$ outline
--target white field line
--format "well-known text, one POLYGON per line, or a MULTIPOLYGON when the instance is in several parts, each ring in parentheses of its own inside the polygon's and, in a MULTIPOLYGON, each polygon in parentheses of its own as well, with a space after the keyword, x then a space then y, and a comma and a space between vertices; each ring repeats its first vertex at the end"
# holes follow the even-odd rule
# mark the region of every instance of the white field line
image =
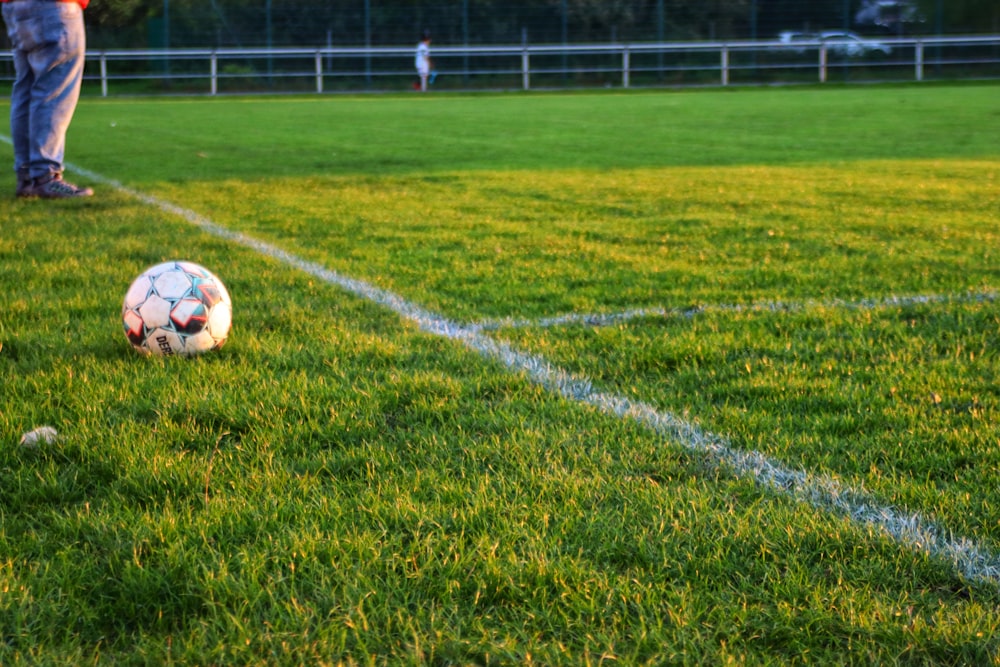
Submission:
POLYGON ((505 342, 496 340, 480 332, 477 327, 459 324, 424 309, 400 296, 366 282, 345 276, 268 243, 228 229, 193 211, 131 188, 89 170, 70 167, 83 176, 133 197, 165 213, 174 215, 215 236, 239 244, 365 299, 384 306, 418 325, 421 330, 459 342, 485 358, 498 361, 512 371, 524 373, 535 383, 567 399, 593 407, 606 414, 633 421, 697 454, 706 456, 713 465, 730 471, 738 477, 749 478, 764 487, 861 524, 880 530, 914 551, 949 561, 960 576, 1000 587, 1000 557, 970 539, 955 535, 918 514, 883 504, 864 491, 843 485, 833 478, 787 467, 758 452, 734 449, 726 438, 709 432, 649 404, 595 389, 587 378, 573 375, 551 364, 542 357, 517 350, 505 342))
POLYGON ((511 318, 487 319, 468 326, 478 331, 493 331, 509 328, 545 328, 570 325, 582 325, 598 327, 611 326, 641 318, 688 319, 707 313, 749 313, 798 312, 821 309, 856 310, 870 310, 892 307, 902 307, 926 304, 995 302, 1000 296, 993 290, 957 294, 909 295, 853 300, 834 299, 826 301, 813 300, 793 301, 772 301, 747 304, 712 304, 682 308, 646 307, 607 313, 574 313, 534 319, 515 319, 511 318))

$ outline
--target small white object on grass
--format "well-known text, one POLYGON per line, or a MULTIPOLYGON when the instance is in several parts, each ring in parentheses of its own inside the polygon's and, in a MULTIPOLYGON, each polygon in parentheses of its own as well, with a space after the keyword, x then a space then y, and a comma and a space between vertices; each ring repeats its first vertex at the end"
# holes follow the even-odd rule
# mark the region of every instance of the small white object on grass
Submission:
POLYGON ((19 444, 28 447, 35 447, 41 444, 52 444, 56 442, 58 435, 57 430, 50 426, 41 426, 23 434, 19 444))

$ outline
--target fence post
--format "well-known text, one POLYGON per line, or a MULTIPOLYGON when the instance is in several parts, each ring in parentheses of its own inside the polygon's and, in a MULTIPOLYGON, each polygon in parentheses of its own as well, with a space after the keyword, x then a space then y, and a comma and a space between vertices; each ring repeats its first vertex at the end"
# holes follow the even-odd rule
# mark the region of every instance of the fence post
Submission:
POLYGON ((721 85, 725 87, 729 85, 729 50, 727 45, 723 44, 721 51, 721 85))
POLYGON ((827 49, 825 44, 821 44, 819 52, 819 83, 825 83, 827 79, 827 49))
POLYGON ((524 90, 528 90, 530 87, 530 79, 529 74, 530 62, 528 48, 525 46, 522 51, 522 85, 524 90))
POLYGON ((915 62, 915 77, 917 82, 923 81, 924 75, 924 55, 923 40, 917 39, 915 46, 915 54, 914 58, 915 62))
POLYGON ((323 93, 323 72, 321 51, 317 49, 315 53, 315 65, 316 87, 316 93, 323 93))
POLYGON ((100 55, 100 72, 102 96, 107 98, 108 94, 107 62, 106 54, 103 50, 100 55))
POLYGON ((630 82, 630 47, 626 44, 623 50, 622 64, 623 70, 623 88, 629 88, 630 82))
POLYGON ((210 94, 214 96, 217 94, 218 86, 218 73, 217 52, 213 49, 210 56, 210 94))

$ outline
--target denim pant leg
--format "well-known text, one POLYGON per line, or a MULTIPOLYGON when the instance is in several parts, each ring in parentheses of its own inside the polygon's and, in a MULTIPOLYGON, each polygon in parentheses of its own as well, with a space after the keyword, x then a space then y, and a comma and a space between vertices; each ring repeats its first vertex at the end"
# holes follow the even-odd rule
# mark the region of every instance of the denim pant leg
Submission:
POLYGON ((30 93, 32 76, 22 76, 22 72, 30 72, 25 55, 15 51, 13 57, 16 75, 11 94, 10 129, 14 151, 14 164, 19 180, 24 180, 30 177, 29 170, 30 151, 29 147, 30 115, 30 93))
POLYGON ((28 1, 3 3, 3 14, 13 48, 16 77, 11 96, 11 127, 15 156, 15 168, 19 174, 29 173, 32 178, 62 173, 66 134, 78 101, 83 72, 85 51, 85 32, 82 9, 74 2, 28 1))

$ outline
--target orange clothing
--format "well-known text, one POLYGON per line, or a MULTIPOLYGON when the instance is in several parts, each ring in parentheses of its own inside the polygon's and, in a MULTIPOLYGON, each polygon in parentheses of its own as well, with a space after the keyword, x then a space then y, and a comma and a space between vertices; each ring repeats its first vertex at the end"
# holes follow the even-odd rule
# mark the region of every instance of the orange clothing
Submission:
MULTIPOLYGON (((84 9, 89 5, 89 0, 55 0, 61 2, 74 2, 78 4, 84 9)), ((17 0, 0 0, 0 3, 3 3, 15 1, 17 0)))

